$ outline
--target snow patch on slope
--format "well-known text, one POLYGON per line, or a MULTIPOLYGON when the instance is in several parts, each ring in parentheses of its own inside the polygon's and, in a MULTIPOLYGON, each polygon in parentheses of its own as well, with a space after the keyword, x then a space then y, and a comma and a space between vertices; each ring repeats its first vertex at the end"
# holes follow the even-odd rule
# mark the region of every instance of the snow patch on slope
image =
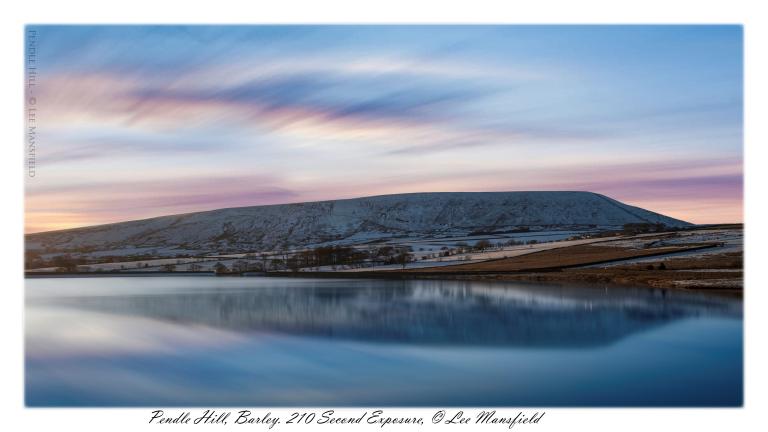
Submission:
POLYGON ((628 223, 662 223, 668 226, 680 227, 691 224, 640 208, 627 205, 602 195, 587 192, 447 192, 386 195, 352 199, 224 209, 44 233, 31 234, 26 237, 28 249, 52 248, 59 250, 72 250, 85 247, 101 250, 127 247, 140 248, 168 248, 251 251, 295 247, 334 241, 372 239, 396 236, 417 236, 460 235, 479 230, 495 231, 532 227, 619 226, 628 223))

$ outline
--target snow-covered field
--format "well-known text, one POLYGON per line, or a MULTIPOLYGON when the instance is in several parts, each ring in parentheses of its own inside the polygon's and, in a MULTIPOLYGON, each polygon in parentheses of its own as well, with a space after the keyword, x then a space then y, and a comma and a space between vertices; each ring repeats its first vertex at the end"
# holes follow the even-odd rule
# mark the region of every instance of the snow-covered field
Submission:
MULTIPOLYGON (((724 253, 743 252, 743 230, 699 230, 687 232, 679 232, 677 237, 666 239, 654 244, 654 246, 677 245, 715 242, 723 244, 719 247, 698 250, 678 252, 671 253, 667 255, 643 258, 639 258, 613 263, 609 263, 591 266, 585 266, 585 268, 605 268, 620 265, 624 265, 638 263, 657 262, 666 258, 689 258, 710 256, 724 253)), ((638 239, 607 243, 604 245, 611 245, 622 244, 628 247, 635 247, 640 248, 644 244, 648 244, 648 239, 638 239)))
MULTIPOLYGON (((527 245, 510 246, 497 250, 493 250, 461 254, 445 257, 414 261, 406 264, 405 269, 451 266, 452 265, 466 264, 470 262, 479 262, 492 259, 506 258, 525 255, 531 253, 579 245, 599 243, 615 240, 621 238, 617 236, 591 239, 569 240, 557 241, 527 245)), ((350 267, 336 266, 335 271, 353 272, 366 271, 372 271, 370 267, 355 268, 350 267)), ((375 270, 396 270, 403 269, 403 266, 399 264, 375 266, 375 270)), ((318 268, 305 269, 304 271, 330 271, 334 269, 330 266, 322 266, 318 268)))
MULTIPOLYGON (((510 234, 510 237, 488 236, 462 236, 454 238, 430 239, 419 239, 411 237, 400 239, 390 239, 382 243, 355 245, 361 249, 373 249, 386 245, 412 248, 415 260, 406 264, 405 268, 409 269, 450 266, 495 259, 515 257, 542 251, 581 245, 596 245, 638 249, 653 247, 715 242, 722 245, 711 249, 670 253, 668 257, 694 257, 743 250, 743 230, 709 230, 679 231, 673 234, 648 233, 631 236, 622 236, 570 239, 586 232, 573 230, 561 232, 551 231, 510 234), (439 253, 459 247, 467 247, 481 240, 488 240, 502 245, 504 238, 520 241, 525 238, 546 239, 551 241, 500 247, 492 247, 487 250, 453 254, 449 256, 435 256, 439 253)), ((284 252, 268 251, 262 254, 233 254, 213 255, 207 254, 189 258, 165 258, 141 259, 107 263, 82 265, 78 267, 78 271, 118 271, 125 272, 168 271, 167 265, 173 265, 173 271, 214 271, 214 267, 220 262, 230 269, 236 264, 259 264, 270 263, 272 259, 284 259, 294 253, 306 250, 302 249, 284 252)), ((343 265, 302 268, 303 272, 326 271, 341 271, 346 272, 398 270, 403 268, 402 264, 378 265, 372 268, 369 263, 365 265, 343 265)), ((665 257, 654 256, 586 267, 609 267, 613 265, 657 261, 665 257)), ((32 272, 55 272, 55 266, 28 270, 32 272)), ((147 253, 139 248, 138 253, 147 253)))

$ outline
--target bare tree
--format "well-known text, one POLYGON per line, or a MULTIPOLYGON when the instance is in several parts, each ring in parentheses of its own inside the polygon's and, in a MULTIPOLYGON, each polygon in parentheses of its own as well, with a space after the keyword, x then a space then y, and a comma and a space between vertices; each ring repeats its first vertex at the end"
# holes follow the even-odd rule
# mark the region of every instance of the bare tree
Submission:
POLYGON ((407 263, 413 261, 413 255, 406 250, 404 249, 400 250, 394 258, 394 261, 399 264, 403 266, 401 267, 405 270, 407 263))

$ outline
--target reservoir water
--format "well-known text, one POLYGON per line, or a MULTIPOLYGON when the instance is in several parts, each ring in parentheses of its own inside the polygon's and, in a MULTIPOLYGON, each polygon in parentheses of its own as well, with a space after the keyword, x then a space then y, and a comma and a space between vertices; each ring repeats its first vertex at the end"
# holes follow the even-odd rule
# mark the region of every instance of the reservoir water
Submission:
POLYGON ((742 299, 707 294, 640 288, 559 286, 477 281, 389 280, 179 276, 151 277, 30 278, 26 280, 25 335, 25 394, 27 406, 654 406, 741 406, 743 379, 742 299))

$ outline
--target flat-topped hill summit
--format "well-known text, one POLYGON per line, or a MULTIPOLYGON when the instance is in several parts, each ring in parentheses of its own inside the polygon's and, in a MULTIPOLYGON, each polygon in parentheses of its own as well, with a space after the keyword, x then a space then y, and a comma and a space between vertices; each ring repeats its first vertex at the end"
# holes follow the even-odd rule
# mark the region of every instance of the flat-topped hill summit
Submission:
POLYGON ((131 247, 142 248, 146 247, 252 251, 305 246, 326 242, 359 243, 380 238, 414 236, 419 237, 464 235, 480 231, 488 232, 530 228, 568 228, 584 226, 615 227, 630 223, 663 224, 670 227, 688 227, 689 223, 626 204, 596 193, 572 191, 541 191, 537 192, 434 192, 399 194, 313 202, 229 208, 64 230, 30 234, 26 235, 27 249, 75 250, 84 248, 101 250, 131 247))

